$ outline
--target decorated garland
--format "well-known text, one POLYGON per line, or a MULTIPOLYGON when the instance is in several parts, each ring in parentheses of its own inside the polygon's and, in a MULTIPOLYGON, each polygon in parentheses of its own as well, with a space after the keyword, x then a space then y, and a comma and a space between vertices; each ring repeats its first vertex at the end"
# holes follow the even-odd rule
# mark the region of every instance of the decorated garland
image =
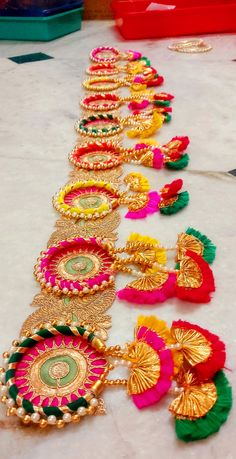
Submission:
POLYGON ((8 406, 8 415, 16 415, 26 424, 32 423, 43 428, 49 425, 61 428, 71 422, 78 423, 83 416, 96 414, 104 410, 104 403, 100 396, 107 386, 123 386, 138 409, 143 409, 156 404, 168 394, 172 394, 175 398, 168 407, 174 418, 177 437, 185 442, 205 438, 217 431, 226 420, 232 405, 232 395, 230 386, 222 370, 224 366, 226 356, 224 343, 215 335, 200 327, 180 320, 172 323, 170 330, 164 321, 154 317, 139 317, 133 341, 125 344, 122 349, 119 345, 109 347, 87 326, 63 324, 50 324, 46 327, 42 326, 32 334, 14 341, 11 353, 5 352, 6 368, 1 370, 1 384, 2 401, 8 406), (117 364, 126 363, 128 375, 126 379, 108 380, 109 374, 117 364))
POLYGON ((74 169, 70 175, 70 181, 53 197, 53 205, 60 215, 46 248, 40 255, 33 270, 42 291, 34 297, 32 305, 38 307, 23 323, 19 339, 13 341, 10 351, 3 353, 4 365, 0 370, 0 385, 1 401, 7 406, 7 416, 15 415, 25 424, 34 424, 42 429, 49 425, 61 428, 70 422, 79 423, 82 417, 105 413, 105 405, 100 396, 107 386, 123 386, 138 409, 146 408, 157 403, 168 394, 175 396, 168 408, 174 418, 177 437, 186 442, 205 438, 217 431, 227 419, 232 403, 231 388, 223 371, 226 357, 225 345, 216 335, 201 327, 182 320, 174 321, 169 329, 165 322, 155 317, 139 317, 134 340, 123 345, 106 346, 107 331, 111 325, 111 318, 106 313, 115 298, 143 306, 160 303, 172 297, 195 303, 208 303, 215 289, 214 276, 209 265, 214 261, 216 248, 211 239, 191 227, 178 235, 175 247, 163 247, 157 239, 135 233, 131 234, 124 247, 115 247, 116 231, 120 221, 118 209, 122 204, 128 207, 126 218, 135 219, 144 218, 159 211, 163 215, 174 215, 189 204, 188 191, 181 191, 183 183, 182 179, 175 179, 158 191, 150 191, 149 181, 139 172, 131 172, 123 178, 124 191, 120 189, 123 163, 176 170, 186 167, 190 158, 185 151, 189 142, 188 137, 178 136, 162 146, 148 137, 156 132, 170 118, 172 96, 167 93, 154 93, 152 87, 163 83, 163 79, 151 65, 150 61, 139 52, 129 51, 124 53, 113 47, 103 46, 91 51, 90 58, 94 63, 86 71, 93 77, 83 83, 86 90, 98 92, 84 98, 81 103, 82 109, 96 113, 77 121, 75 127, 80 136, 100 138, 118 136, 127 125, 133 127, 127 133, 130 138, 146 138, 145 142, 126 148, 118 141, 96 140, 78 144, 68 156, 74 169), (127 365, 127 378, 112 380, 107 377, 118 364, 127 365), (134 277, 122 290, 115 292, 115 279, 118 272, 134 277), (124 118, 109 112, 118 109, 126 102, 133 114, 124 118), (130 87, 131 95, 123 98, 110 92, 122 86, 130 87), (167 262, 167 254, 173 257, 172 269, 167 262), (125 73, 124 77, 116 78, 117 73, 125 73))
POLYGON ((215 246, 208 238, 192 228, 188 228, 186 232, 179 235, 177 240, 176 247, 164 247, 155 239, 133 233, 123 248, 116 248, 110 240, 103 238, 77 238, 62 240, 42 252, 35 267, 35 276, 42 289, 49 293, 71 297, 76 296, 81 297, 104 290, 114 284, 116 273, 121 272, 137 278, 116 294, 120 299, 144 305, 163 302, 167 299, 174 296, 182 300, 198 303, 208 303, 211 299, 211 293, 215 291, 214 277, 209 265, 215 258, 215 246), (168 250, 171 254, 175 251, 175 265, 172 269, 166 266, 168 250), (127 257, 120 257, 120 253, 127 257))

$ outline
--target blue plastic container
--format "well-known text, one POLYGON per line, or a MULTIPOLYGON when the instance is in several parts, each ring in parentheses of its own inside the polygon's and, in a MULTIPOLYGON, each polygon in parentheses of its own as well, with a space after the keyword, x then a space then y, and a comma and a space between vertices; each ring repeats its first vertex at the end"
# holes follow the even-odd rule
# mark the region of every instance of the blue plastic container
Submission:
POLYGON ((62 13, 73 9, 82 8, 84 1, 82 0, 9 0, 2 9, 0 7, 0 16, 12 16, 19 17, 17 16, 33 17, 48 16, 62 13))

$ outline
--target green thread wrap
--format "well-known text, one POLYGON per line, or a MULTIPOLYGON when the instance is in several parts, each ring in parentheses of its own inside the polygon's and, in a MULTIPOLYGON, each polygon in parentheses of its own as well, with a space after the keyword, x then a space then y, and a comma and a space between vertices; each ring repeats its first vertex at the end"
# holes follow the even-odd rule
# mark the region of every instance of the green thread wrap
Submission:
POLYGON ((186 420, 176 419, 175 424, 175 428, 177 437, 181 440, 187 443, 188 442, 202 439, 206 438, 216 432, 218 432, 222 425, 227 419, 232 406, 232 389, 223 371, 219 371, 216 375, 213 381, 216 387, 217 393, 217 400, 215 404, 207 414, 203 417, 194 421, 186 420))

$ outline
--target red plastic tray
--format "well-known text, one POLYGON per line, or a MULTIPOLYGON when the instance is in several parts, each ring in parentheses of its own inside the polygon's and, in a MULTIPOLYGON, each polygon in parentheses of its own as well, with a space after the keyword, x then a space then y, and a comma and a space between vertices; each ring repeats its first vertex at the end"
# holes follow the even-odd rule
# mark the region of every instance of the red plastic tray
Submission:
POLYGON ((236 32, 236 0, 165 0, 112 0, 112 6, 117 26, 120 32, 125 39, 136 39, 168 37, 174 36, 232 32, 236 32), (152 3, 167 4, 176 6, 176 8, 171 10, 160 10, 146 11, 147 7, 152 3))

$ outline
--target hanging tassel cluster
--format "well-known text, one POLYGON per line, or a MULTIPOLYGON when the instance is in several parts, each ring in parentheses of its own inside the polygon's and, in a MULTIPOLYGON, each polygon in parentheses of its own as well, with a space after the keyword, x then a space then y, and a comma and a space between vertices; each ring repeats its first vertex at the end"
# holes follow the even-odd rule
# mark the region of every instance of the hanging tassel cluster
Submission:
MULTIPOLYGON (((179 234, 176 247, 175 268, 171 269, 154 262, 150 273, 150 269, 143 273, 142 277, 129 283, 126 287, 117 292, 118 298, 132 303, 142 304, 142 305, 162 302, 174 296, 182 300, 197 303, 208 303, 211 299, 211 295, 215 290, 215 286, 213 274, 208 263, 214 260, 216 248, 210 239, 198 231, 188 227, 187 232, 179 234)), ((139 235, 139 249, 152 251, 160 249, 159 245, 154 242, 146 243, 139 235)), ((176 191, 179 185, 177 183, 173 185, 173 190, 176 191)), ((171 192, 171 187, 166 190, 167 194, 171 192)), ((131 242, 128 241, 128 247, 131 242)))
POLYGON ((124 182, 127 186, 129 190, 147 194, 127 195, 123 195, 123 202, 128 204, 129 211, 125 216, 126 218, 135 219, 145 218, 150 215, 160 210, 161 214, 170 215, 175 214, 188 205, 189 199, 189 195, 187 191, 179 193, 183 185, 183 181, 180 179, 176 180, 169 184, 165 185, 163 189, 159 192, 153 191, 146 193, 150 188, 148 180, 141 173, 130 173, 124 178, 124 182))
POLYGON ((175 418, 175 425, 177 437, 186 442, 206 438, 219 430, 222 424, 227 420, 232 404, 232 397, 231 388, 223 370, 226 356, 224 343, 214 334, 205 329, 187 322, 179 321, 173 322, 170 329, 164 321, 154 317, 144 317, 139 317, 134 341, 127 345, 126 358, 132 361, 131 371, 127 385, 128 394, 132 396, 133 401, 139 409, 155 404, 169 392, 177 396, 168 408, 175 418))

